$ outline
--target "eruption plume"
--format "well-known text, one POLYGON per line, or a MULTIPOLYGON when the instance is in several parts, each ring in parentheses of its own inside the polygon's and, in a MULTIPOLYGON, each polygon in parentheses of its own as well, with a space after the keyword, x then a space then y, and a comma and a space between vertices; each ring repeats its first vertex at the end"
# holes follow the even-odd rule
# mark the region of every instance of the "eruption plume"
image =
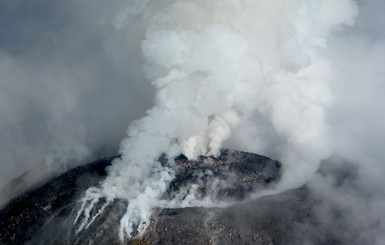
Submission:
MULTIPOLYGON (((358 11, 351 0, 295 0, 291 1, 247 0, 178 0, 147 1, 128 1, 126 8, 117 15, 114 22, 116 27, 123 32, 127 31, 130 42, 139 42, 144 63, 143 70, 146 77, 156 88, 155 104, 146 115, 129 126, 126 139, 122 141, 120 149, 122 156, 109 170, 109 175, 95 195, 95 188, 85 198, 88 202, 92 196, 106 196, 110 199, 123 197, 129 201, 126 214, 121 221, 121 240, 132 235, 136 226, 140 235, 145 231, 153 208, 159 205, 159 200, 174 176, 172 161, 163 166, 156 162, 161 153, 166 153, 169 160, 182 153, 191 160, 201 155, 218 155, 222 144, 231 137, 237 127, 247 127, 242 130, 260 131, 264 129, 261 125, 249 123, 252 117, 259 117, 271 130, 271 137, 280 139, 279 157, 284 167, 283 178, 274 191, 280 191, 302 185, 315 173, 321 160, 330 156, 332 152, 325 110, 332 105, 334 99, 329 85, 334 80, 331 62, 323 54, 330 33, 342 25, 351 25, 358 11), (140 29, 137 34, 130 31, 140 29)), ((267 142, 273 139, 263 138, 267 142)))

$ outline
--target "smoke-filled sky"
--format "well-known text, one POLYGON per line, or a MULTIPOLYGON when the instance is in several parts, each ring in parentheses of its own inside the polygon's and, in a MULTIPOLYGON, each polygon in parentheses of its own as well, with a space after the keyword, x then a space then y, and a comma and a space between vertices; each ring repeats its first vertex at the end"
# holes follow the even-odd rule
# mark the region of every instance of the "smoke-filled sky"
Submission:
MULTIPOLYGON (((292 172, 286 183, 300 178, 309 179, 322 159, 335 155, 357 162, 361 167, 363 176, 372 180, 377 188, 384 183, 385 161, 385 115, 385 82, 385 2, 381 0, 356 0, 356 6, 349 1, 322 1, 327 12, 320 14, 319 20, 303 13, 297 22, 290 22, 301 1, 269 3, 265 1, 230 1, 228 5, 198 1, 196 6, 176 5, 169 9, 170 1, 162 1, 156 4, 150 1, 122 1, 83 0, 55 1, 0 0, 0 141, 0 188, 25 171, 46 172, 58 170, 104 156, 116 154, 131 121, 142 118, 151 107, 148 117, 130 127, 129 138, 123 141, 120 153, 133 152, 133 145, 144 148, 149 140, 141 132, 161 133, 161 137, 175 137, 185 154, 192 158, 200 154, 215 154, 221 146, 263 154, 287 162, 286 169, 292 172), (217 8, 221 16, 210 25, 207 16, 217 8), (238 2, 250 4, 249 10, 232 8, 238 2), (264 81, 250 87, 247 82, 252 76, 264 81), (178 117, 170 131, 164 131, 173 117, 178 117), (237 79, 245 82, 243 87, 234 85, 237 79), (253 41, 259 42, 254 49, 249 47, 253 41), (310 80, 304 87, 301 79, 310 80), (173 21, 177 21, 181 26, 174 26, 173 21), (182 114, 187 107, 189 115, 182 114), (275 4, 283 7, 276 11, 275 4), (314 65, 304 69, 309 62, 314 65), (300 71, 298 76, 289 74, 300 71), (197 124, 188 125, 193 119, 197 124), (234 86, 239 90, 232 94, 234 86)), ((163 138, 152 146, 154 153, 164 149, 163 138)))
POLYGON ((107 155, 116 154, 119 143, 124 136, 127 126, 130 121, 143 115, 145 111, 152 103, 153 90, 149 84, 142 81, 142 77, 137 72, 140 68, 141 61, 136 58, 137 47, 127 48, 126 35, 117 31, 110 22, 122 3, 118 1, 20 1, 0 1, 0 22, 2 27, 0 31, 0 148, 2 170, 0 176, 0 186, 23 172, 53 163, 54 168, 64 168, 67 161, 77 163, 107 155))

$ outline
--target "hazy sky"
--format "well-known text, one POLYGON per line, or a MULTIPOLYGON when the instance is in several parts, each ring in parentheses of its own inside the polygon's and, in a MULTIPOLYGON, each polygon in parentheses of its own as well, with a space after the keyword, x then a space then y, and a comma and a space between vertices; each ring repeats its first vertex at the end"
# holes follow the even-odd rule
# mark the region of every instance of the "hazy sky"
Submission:
MULTIPOLYGON (((140 49, 127 33, 114 27, 113 20, 116 14, 126 4, 121 0, 106 1, 98 0, 86 0, 52 1, 0 0, 0 104, 0 152, 2 170, 0 174, 0 186, 25 171, 50 163, 60 169, 68 162, 77 163, 115 153, 130 121, 141 117, 153 103, 154 88, 148 83, 144 82, 140 49)), ((329 55, 339 69, 340 83, 332 85, 336 101, 329 113, 328 119, 332 129, 337 134, 333 142, 340 154, 375 161, 381 170, 385 154, 383 150, 385 135, 384 97, 385 85, 384 81, 385 33, 385 2, 381 0, 357 1, 360 10, 355 26, 336 31, 329 44, 329 55)), ((265 149, 265 153, 274 157, 274 149, 265 149)), ((226 145, 236 147, 236 139, 232 139, 226 145)), ((241 149, 253 150, 252 147, 240 146, 241 149)))
POLYGON ((143 83, 139 73, 141 61, 130 57, 137 56, 138 47, 127 48, 126 36, 118 31, 112 26, 111 21, 116 12, 120 1, 45 1, 1 0, 0 5, 0 22, 2 27, 0 31, 0 150, 2 170, 0 176, 0 186, 24 171, 43 165, 46 157, 57 162, 75 159, 94 159, 100 156, 115 154, 120 141, 124 136, 129 121, 140 117, 151 104, 152 90, 148 83, 143 83))

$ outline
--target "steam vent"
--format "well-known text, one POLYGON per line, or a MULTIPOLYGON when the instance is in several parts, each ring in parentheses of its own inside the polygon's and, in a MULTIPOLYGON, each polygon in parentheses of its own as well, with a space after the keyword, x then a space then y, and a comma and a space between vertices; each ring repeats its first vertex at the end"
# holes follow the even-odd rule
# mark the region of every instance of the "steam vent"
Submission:
MULTIPOLYGON (((133 239, 119 240, 120 219, 126 211, 127 201, 123 199, 114 199, 95 220, 83 229, 79 229, 82 217, 76 217, 81 204, 80 199, 89 187, 96 186, 106 177, 106 170, 114 158, 106 158, 75 168, 52 179, 40 186, 36 186, 11 201, 0 210, 0 244, 199 244, 350 244, 352 237, 339 234, 318 222, 314 212, 319 201, 311 195, 306 186, 281 193, 260 198, 249 197, 251 193, 270 188, 279 180, 281 171, 280 163, 263 156, 237 151, 223 150, 219 157, 202 157, 197 161, 190 161, 182 156, 175 159, 177 174, 169 186, 162 199, 166 201, 171 200, 189 186, 195 186, 202 200, 207 195, 213 195, 218 201, 222 200, 232 204, 216 207, 158 208, 153 213, 150 223, 143 236, 133 235, 133 239), (214 194, 208 192, 214 180, 219 181, 223 180, 231 184, 222 187, 218 185, 214 194)), ((106 202, 101 198, 91 211, 91 216, 106 202)))

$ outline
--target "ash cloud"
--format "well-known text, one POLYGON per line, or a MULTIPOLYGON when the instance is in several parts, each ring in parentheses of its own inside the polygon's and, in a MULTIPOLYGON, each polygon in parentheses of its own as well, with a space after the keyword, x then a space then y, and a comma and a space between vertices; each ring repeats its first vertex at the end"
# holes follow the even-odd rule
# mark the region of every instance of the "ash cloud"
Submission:
MULTIPOLYGON (((323 53, 327 48, 328 40, 335 30, 354 23, 358 8, 353 2, 344 0, 338 1, 283 2, 215 1, 198 1, 143 1, 130 3, 118 16, 115 23, 122 31, 130 33, 134 26, 143 26, 144 34, 140 42, 146 78, 156 87, 155 106, 148 111, 146 116, 129 126, 127 138, 122 142, 120 150, 123 157, 110 168, 110 173, 100 190, 105 196, 127 198, 129 202, 126 215, 122 219, 121 240, 132 235, 134 227, 138 227, 138 234, 144 234, 154 203, 160 198, 175 174, 172 166, 160 167, 155 163, 157 157, 164 152, 172 158, 181 152, 191 160, 201 155, 217 155, 221 146, 238 126, 257 113, 270 126, 269 128, 282 146, 277 151, 277 158, 283 163, 284 171, 282 179, 272 193, 276 193, 305 184, 317 170, 321 160, 329 157, 332 151, 326 112, 335 100, 330 85, 334 80, 332 64, 323 53)), ((243 124, 250 130, 264 130, 259 125, 243 124)), ((268 143, 273 140, 269 137, 263 140, 268 143)), ((240 140, 242 145, 253 143, 240 140)))

